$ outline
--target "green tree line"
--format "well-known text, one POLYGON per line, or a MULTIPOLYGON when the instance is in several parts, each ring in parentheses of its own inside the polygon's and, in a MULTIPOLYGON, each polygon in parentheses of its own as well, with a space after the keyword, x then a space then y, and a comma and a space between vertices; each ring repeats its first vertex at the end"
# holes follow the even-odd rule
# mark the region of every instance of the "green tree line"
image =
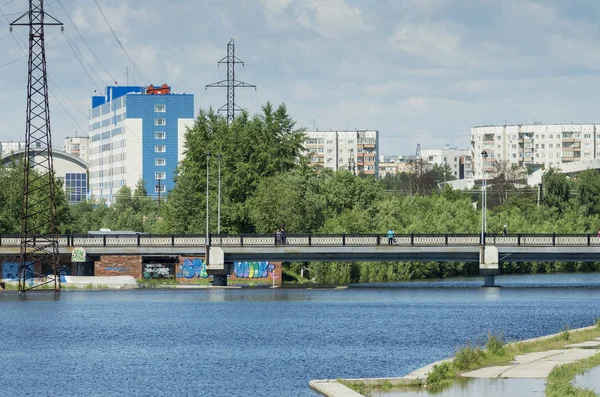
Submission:
MULTIPOLYGON (((134 187, 122 187, 111 206, 95 199, 68 206, 64 193, 57 194, 58 230, 62 233, 83 233, 104 228, 152 233, 204 233, 206 225, 206 173, 208 160, 210 232, 217 233, 217 182, 220 162, 221 184, 221 233, 273 233, 283 223, 288 233, 384 233, 391 228, 397 233, 480 233, 480 191, 456 191, 447 186, 439 189, 439 183, 452 178, 447 167, 425 167, 417 161, 412 165, 413 171, 379 179, 346 171, 316 170, 308 166, 303 145, 305 137, 283 104, 275 107, 267 103, 259 114, 242 113, 230 124, 214 110, 202 110, 185 136, 185 157, 177 169, 175 187, 161 203, 146 193, 142 180, 134 187)), ((501 233, 504 224, 508 225, 509 233, 597 233, 600 228, 600 174, 591 169, 571 179, 551 168, 544 176, 543 193, 539 201, 536 190, 515 188, 513 181, 517 177, 514 169, 499 167, 499 172, 490 178, 488 192, 488 233, 501 233)), ((308 273, 316 282, 337 283, 389 281, 474 274, 478 264, 447 263, 312 263, 307 266, 308 273)), ((16 163, 0 169, 0 234, 19 233, 22 196, 22 172, 16 163)), ((597 264, 574 264, 528 263, 507 265, 507 272, 536 272, 584 270, 598 270, 597 264)), ((304 264, 289 264, 289 274, 297 274, 304 264)))

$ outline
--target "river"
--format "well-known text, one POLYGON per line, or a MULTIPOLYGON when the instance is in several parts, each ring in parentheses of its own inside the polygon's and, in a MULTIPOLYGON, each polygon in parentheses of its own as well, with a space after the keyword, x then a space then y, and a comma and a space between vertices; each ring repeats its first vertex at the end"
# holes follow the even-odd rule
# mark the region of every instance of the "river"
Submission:
POLYGON ((500 332, 509 340, 524 339, 590 325, 600 316, 600 274, 572 274, 568 275, 505 276, 495 279, 500 288, 480 288, 484 280, 477 278, 351 287, 346 289, 246 289, 152 290, 33 292, 22 295, 12 292, 0 292, 0 396, 317 396, 307 385, 310 379, 401 376, 427 364, 452 355, 456 348, 470 342, 483 342, 489 332, 500 332))

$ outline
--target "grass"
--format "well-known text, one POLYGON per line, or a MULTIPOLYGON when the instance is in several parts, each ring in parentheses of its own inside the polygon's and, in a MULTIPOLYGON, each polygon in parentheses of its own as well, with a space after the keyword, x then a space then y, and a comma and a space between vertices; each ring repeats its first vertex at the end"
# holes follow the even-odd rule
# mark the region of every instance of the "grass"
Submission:
MULTIPOLYGON (((393 385, 394 388, 421 387, 425 383, 430 390, 439 390, 453 383, 462 373, 484 367, 510 364, 517 355, 563 348, 568 344, 588 341, 600 336, 600 319, 597 319, 595 327, 577 331, 573 331, 566 327, 558 334, 553 337, 507 344, 504 340, 503 336, 493 333, 488 334, 486 343, 482 346, 470 344, 457 350, 453 360, 434 365, 425 382, 421 381, 410 382, 403 385, 393 385)), ((600 354, 590 359, 575 363, 571 369, 569 364, 565 370, 555 369, 557 374, 550 374, 548 382, 548 389, 557 390, 554 394, 547 394, 552 397, 578 397, 597 396, 593 394, 564 394, 566 390, 575 389, 570 383, 577 374, 582 373, 587 369, 600 365, 600 354)), ((345 385, 361 394, 368 395, 371 391, 384 390, 385 383, 373 383, 341 381, 345 385)), ((579 389, 576 389, 576 393, 587 393, 579 389)))
POLYGON ((451 362, 435 365, 427 378, 427 385, 434 385, 458 377, 461 373, 484 367, 510 364, 514 359, 518 355, 564 348, 565 345, 587 341, 600 336, 600 321, 596 321, 596 327, 574 332, 566 328, 557 335, 551 338, 540 339, 533 341, 520 342, 505 344, 501 336, 489 334, 485 348, 469 345, 459 349, 451 362))
POLYGON ((394 382, 387 380, 382 383, 376 383, 352 380, 353 381, 347 380, 337 379, 338 382, 364 396, 370 396, 374 392, 388 392, 394 390, 400 390, 410 388, 422 387, 424 383, 420 380, 413 380, 406 382, 394 382))
POLYGON ((546 397, 597 397, 597 394, 590 390, 578 388, 573 385, 573 381, 577 375, 583 374, 589 370, 600 365, 600 353, 587 359, 557 367, 552 370, 546 382, 546 397))

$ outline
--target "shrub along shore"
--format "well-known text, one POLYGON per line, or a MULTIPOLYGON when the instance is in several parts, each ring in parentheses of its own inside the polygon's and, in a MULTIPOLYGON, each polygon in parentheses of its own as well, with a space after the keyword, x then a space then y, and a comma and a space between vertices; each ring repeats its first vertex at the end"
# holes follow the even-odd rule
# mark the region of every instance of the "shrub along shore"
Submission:
MULTIPOLYGON (((561 349, 568 345, 588 341, 600 337, 600 318, 594 326, 576 330, 565 330, 558 334, 525 341, 506 343, 503 338, 495 334, 489 334, 485 346, 469 345, 458 349, 454 357, 450 360, 446 360, 433 366, 426 379, 391 379, 378 382, 360 381, 339 381, 344 385, 363 395, 369 395, 373 392, 425 387, 429 390, 440 391, 449 386, 467 372, 486 367, 508 365, 514 360, 516 356, 530 353, 561 349)), ((556 367, 551 372, 546 383, 546 396, 551 397, 590 397, 597 396, 595 393, 575 387, 572 383, 576 376, 600 365, 600 353, 591 358, 556 367)))

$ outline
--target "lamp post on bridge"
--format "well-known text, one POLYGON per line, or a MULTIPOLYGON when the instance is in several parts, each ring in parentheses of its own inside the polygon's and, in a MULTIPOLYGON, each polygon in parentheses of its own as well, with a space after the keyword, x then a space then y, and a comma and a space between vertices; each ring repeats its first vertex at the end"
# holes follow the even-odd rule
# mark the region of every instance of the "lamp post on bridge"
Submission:
POLYGON ((221 166, 222 154, 217 154, 216 157, 218 161, 218 212, 217 216, 218 218, 217 233, 220 237, 220 229, 221 207, 221 166))
POLYGON ((481 152, 482 164, 482 202, 481 207, 482 213, 481 218, 482 216, 481 225, 481 242, 485 247, 485 237, 487 226, 486 214, 487 200, 487 189, 485 167, 486 167, 485 163, 488 156, 488 152, 484 150, 481 152))
POLYGON ((206 239, 205 244, 208 248, 209 242, 209 161, 211 156, 211 152, 207 152, 206 155, 206 239))

